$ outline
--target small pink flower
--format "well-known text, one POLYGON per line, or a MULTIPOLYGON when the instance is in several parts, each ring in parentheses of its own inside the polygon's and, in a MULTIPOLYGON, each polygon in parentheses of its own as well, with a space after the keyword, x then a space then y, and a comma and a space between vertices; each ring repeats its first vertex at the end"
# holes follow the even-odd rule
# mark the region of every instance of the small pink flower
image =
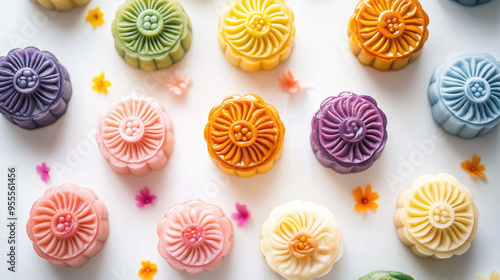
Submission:
POLYGON ((50 169, 51 168, 47 166, 45 162, 41 162, 43 163, 41 165, 37 165, 36 168, 37 172, 41 175, 41 179, 45 182, 49 182, 48 181, 50 178, 49 173, 50 169))
POLYGON ((298 80, 296 80, 291 71, 287 71, 283 73, 282 73, 281 77, 277 78, 280 83, 282 90, 293 94, 300 92, 302 88, 298 80))
POLYGON ((138 195, 136 195, 135 199, 137 202, 137 204, 136 204, 138 208, 142 208, 146 206, 151 204, 152 205, 157 197, 155 195, 151 195, 148 187, 144 187, 140 192, 140 194, 138 195))
POLYGON ((240 227, 244 226, 247 224, 248 220, 250 217, 250 213, 247 209, 246 205, 242 204, 236 203, 236 207, 237 213, 232 213, 231 216, 232 219, 237 220, 237 226, 240 227))
POLYGON ((173 75, 169 75, 167 78, 167 82, 166 85, 170 92, 177 95, 181 95, 184 94, 191 85, 191 77, 188 75, 182 75, 180 71, 179 70, 175 70, 173 75))

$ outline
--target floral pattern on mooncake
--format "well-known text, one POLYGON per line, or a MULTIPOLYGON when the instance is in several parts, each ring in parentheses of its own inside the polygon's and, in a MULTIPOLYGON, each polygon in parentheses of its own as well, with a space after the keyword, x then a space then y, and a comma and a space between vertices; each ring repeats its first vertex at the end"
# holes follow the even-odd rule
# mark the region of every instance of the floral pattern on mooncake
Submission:
POLYGON ((361 0, 358 4, 348 26, 348 35, 350 38, 350 49, 362 64, 368 65, 380 70, 396 70, 405 67, 408 63, 417 59, 428 37, 429 33, 427 27, 429 23, 429 18, 418 0, 361 0))
POLYGON ((333 214, 323 206, 312 202, 296 201, 291 201, 272 210, 267 220, 263 223, 262 230, 260 248, 270 268, 285 278, 291 280, 308 280, 321 277, 327 274, 341 257, 343 253, 342 238, 342 233, 333 214))
POLYGON ((212 109, 209 116, 209 121, 205 128, 205 138, 210 156, 224 172, 244 177, 249 177, 269 171, 281 155, 285 130, 284 126, 279 117, 277 110, 271 105, 266 103, 257 95, 234 95, 226 98, 223 102, 212 109))
POLYGON ((73 184, 64 184, 64 185, 47 189, 42 197, 35 202, 31 208, 30 215, 26 228, 29 237, 33 243, 33 247, 39 256, 46 259, 51 263, 60 266, 82 266, 92 257, 98 254, 102 248, 108 236, 109 228, 108 223, 107 210, 105 206, 90 189, 80 188, 73 184))
POLYGON ((107 109, 102 112, 98 119, 98 125, 96 133, 96 140, 102 154, 114 170, 120 173, 129 173, 140 176, 148 173, 153 170, 157 170, 167 164, 169 158, 173 151, 174 141, 173 126, 162 105, 160 105, 156 99, 152 98, 137 97, 129 96, 115 102, 107 109))
POLYGON ((426 175, 419 177, 413 181, 410 187, 402 192, 398 199, 395 215, 395 221, 399 237, 405 245, 410 247, 416 256, 425 257, 432 257, 436 259, 447 259, 455 255, 465 254, 477 234, 479 214, 472 193, 464 186, 459 183, 457 179, 450 175, 442 173, 435 175, 426 175))
POLYGON ((294 17, 293 11, 287 6, 284 0, 231 0, 222 11, 219 24, 219 43, 228 61, 232 64, 246 71, 253 72, 272 69, 289 57, 292 51, 295 34, 294 17))
POLYGON ((193 200, 178 204, 169 209, 158 225, 157 232, 160 239, 158 247, 160 253, 173 268, 190 273, 195 274, 201 273, 208 270, 213 270, 220 266, 223 258, 230 253, 233 245, 233 229, 230 221, 218 206, 198 200, 193 200))

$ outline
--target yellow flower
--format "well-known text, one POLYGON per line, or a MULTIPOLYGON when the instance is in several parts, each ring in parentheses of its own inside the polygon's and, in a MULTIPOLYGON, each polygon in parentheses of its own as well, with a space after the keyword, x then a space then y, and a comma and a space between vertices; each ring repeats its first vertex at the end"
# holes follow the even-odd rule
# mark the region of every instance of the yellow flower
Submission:
POLYGON ((498 271, 495 271, 491 272, 491 273, 489 278, 480 277, 477 277, 477 280, 500 280, 500 273, 498 271))
POLYGON ((91 88, 100 93, 108 94, 108 92, 107 88, 112 85, 111 84, 110 82, 105 80, 105 75, 102 71, 100 75, 93 78, 92 81, 94 84, 91 88))
POLYGON ((484 178, 488 177, 482 172, 486 170, 485 166, 480 164, 482 158, 475 155, 473 155, 473 157, 472 162, 468 161, 462 162, 461 165, 462 168, 474 177, 479 176, 484 178))
POLYGON ((86 21, 91 23, 91 24, 94 28, 103 24, 104 24, 104 20, 103 15, 104 15, 101 11, 99 7, 95 7, 97 8, 88 11, 88 14, 86 18, 86 21))
POLYGON ((141 279, 146 280, 152 280, 157 271, 157 265, 153 263, 152 264, 149 260, 147 261, 141 261, 142 268, 139 270, 139 274, 138 275, 141 279))
POLYGON ((376 192, 372 192, 371 185, 367 185, 364 192, 363 191, 361 187, 357 187, 353 192, 353 194, 355 198, 356 205, 355 206, 355 211, 361 212, 365 212, 369 209, 373 211, 377 209, 379 207, 378 206, 375 202, 379 197, 377 193, 376 192))

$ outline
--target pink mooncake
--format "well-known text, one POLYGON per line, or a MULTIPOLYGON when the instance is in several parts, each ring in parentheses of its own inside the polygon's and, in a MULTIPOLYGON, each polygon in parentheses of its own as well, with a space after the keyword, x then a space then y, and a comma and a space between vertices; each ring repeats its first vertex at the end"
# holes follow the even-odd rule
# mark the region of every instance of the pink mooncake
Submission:
POLYGON ((41 257, 46 259, 51 263, 60 266, 81 266, 101 251, 109 233, 108 218, 106 207, 98 198, 92 190, 79 187, 73 184, 63 184, 65 185, 50 188, 46 190, 42 198, 38 199, 33 205, 30 212, 30 217, 27 224, 27 233, 32 242, 36 253, 41 257))
POLYGON ((214 270, 220 266, 223 258, 229 254, 233 246, 233 228, 230 221, 218 206, 198 200, 192 200, 178 204, 169 209, 165 216, 160 221, 157 228, 157 232, 160 240, 158 245, 158 249, 160 253, 174 269, 194 274, 201 273, 208 270, 214 270))
POLYGON ((129 96, 115 102, 101 113, 98 119, 98 125, 96 133, 96 140, 102 154, 116 172, 125 174, 144 175, 153 170, 157 170, 166 165, 173 150, 174 142, 173 126, 170 119, 163 108, 156 99, 143 97, 133 97, 129 96))

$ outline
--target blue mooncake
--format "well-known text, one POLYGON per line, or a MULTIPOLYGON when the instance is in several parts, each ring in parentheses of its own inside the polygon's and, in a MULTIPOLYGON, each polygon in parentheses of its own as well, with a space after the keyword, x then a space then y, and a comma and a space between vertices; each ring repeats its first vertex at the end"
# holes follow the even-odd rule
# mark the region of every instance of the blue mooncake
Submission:
POLYGON ((443 64, 437 67, 432 76, 428 92, 430 102, 432 106, 432 116, 448 133, 467 139, 478 137, 487 134, 500 120, 500 62, 487 53, 463 53, 452 56, 443 64))
POLYGON ((452 0, 459 3, 463 5, 470 6, 475 6, 481 4, 486 3, 492 0, 452 0))

